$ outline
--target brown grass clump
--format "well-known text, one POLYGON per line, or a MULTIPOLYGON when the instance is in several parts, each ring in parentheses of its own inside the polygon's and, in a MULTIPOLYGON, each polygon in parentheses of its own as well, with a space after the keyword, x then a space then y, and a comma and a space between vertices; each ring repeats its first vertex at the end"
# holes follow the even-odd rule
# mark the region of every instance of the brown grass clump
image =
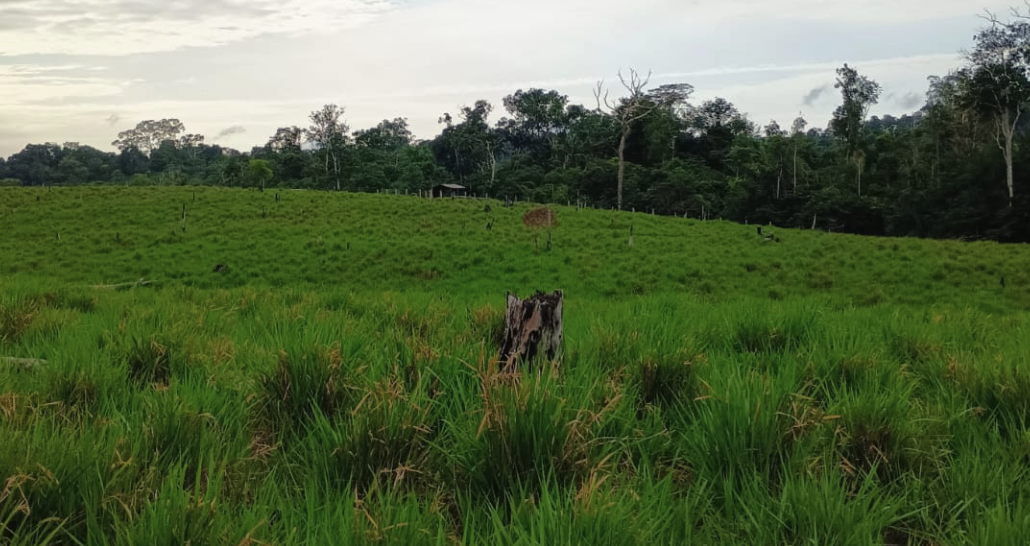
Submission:
POLYGON ((558 225, 556 213, 552 210, 546 207, 541 207, 527 212, 523 217, 524 226, 541 228, 554 227, 558 225))

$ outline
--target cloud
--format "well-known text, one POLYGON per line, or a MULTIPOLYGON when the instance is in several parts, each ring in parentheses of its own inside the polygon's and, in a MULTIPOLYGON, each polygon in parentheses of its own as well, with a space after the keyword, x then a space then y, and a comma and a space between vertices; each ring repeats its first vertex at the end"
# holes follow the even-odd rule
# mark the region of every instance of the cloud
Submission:
POLYGON ((812 89, 805 94, 802 99, 803 104, 810 107, 814 105, 825 93, 829 91, 830 87, 829 85, 823 85, 812 89))
MULTIPOLYGON (((981 6, 1002 9, 1012 0, 983 0, 975 7, 966 0, 871 0, 863 2, 840 0, 519 0, 176 0, 164 2, 132 0, 0 0, 0 112, 12 125, 0 125, 0 153, 11 153, 13 145, 50 140, 110 143, 113 127, 100 122, 116 111, 120 122, 177 117, 193 132, 212 136, 239 123, 248 131, 224 136, 219 144, 246 149, 281 126, 306 124, 307 113, 328 102, 346 105, 351 127, 366 128, 385 118, 408 117, 413 131, 424 139, 439 133, 438 115, 482 98, 495 104, 494 121, 502 114, 500 98, 522 87, 556 88, 578 104, 593 104, 593 83, 604 77, 615 95, 621 92, 614 72, 619 68, 655 69, 652 85, 687 81, 697 88, 695 101, 722 95, 757 120, 776 119, 785 127, 801 110, 817 126, 837 102, 831 87, 801 106, 803 96, 832 82, 833 70, 846 61, 900 95, 925 91, 927 74, 941 74, 961 63, 953 52, 965 47, 981 22, 975 16, 981 6), (25 137, 9 139, 16 125, 25 137), (4 62, 28 65, 17 70, 4 62)), ((883 109, 901 109, 896 103, 883 100, 883 109)))
POLYGON ((342 30, 366 23, 394 6, 387 0, 183 0, 172 2, 142 2, 135 0, 4 0, 0 5, 0 56, 36 54, 103 55, 115 56, 226 44, 269 34, 292 34, 342 30))
POLYGON ((246 128, 242 126, 238 125, 234 125, 221 131, 215 136, 215 140, 234 135, 242 134, 246 132, 246 128))
MULTIPOLYGON (((770 18, 818 21, 840 21, 890 23, 918 21, 956 17, 974 17, 986 9, 1006 13, 1012 4, 1011 0, 981 0, 974 5, 966 0, 906 0, 902 3, 895 0, 865 0, 858 2, 843 0, 779 0, 775 2, 764 0, 711 0, 719 5, 718 11, 737 17, 754 17, 764 20, 770 18)), ((706 1, 699 2, 703 7, 706 1)))
POLYGON ((106 120, 109 126, 113 126, 118 124, 121 120, 121 118, 118 114, 112 113, 106 120))
POLYGON ((587 38, 583 44, 588 51, 610 31, 625 36, 627 29, 659 28, 691 21, 711 29, 720 23, 758 21, 781 22, 894 24, 935 19, 976 16, 982 7, 1004 12, 1011 0, 982 0, 975 8, 965 0, 866 0, 860 3, 846 0, 637 0, 628 3, 609 0, 522 0, 516 3, 505 0, 189 0, 161 1, 115 0, 0 0, 0 55, 51 54, 123 56, 137 53, 169 51, 234 43, 266 35, 338 34, 377 22, 382 16, 395 13, 414 14, 405 21, 421 25, 414 33, 385 30, 393 38, 431 37, 434 46, 450 33, 478 35, 482 45, 515 28, 523 41, 528 31, 536 37, 581 31, 587 38))
POLYGON ((15 109, 26 104, 51 104, 62 101, 118 95, 132 82, 92 75, 99 67, 90 67, 79 65, 48 66, 24 64, 0 65, 0 109, 7 108, 15 109))
POLYGON ((913 92, 909 92, 899 96, 895 96, 893 103, 899 107, 906 110, 913 110, 918 108, 923 105, 926 99, 924 94, 913 92))

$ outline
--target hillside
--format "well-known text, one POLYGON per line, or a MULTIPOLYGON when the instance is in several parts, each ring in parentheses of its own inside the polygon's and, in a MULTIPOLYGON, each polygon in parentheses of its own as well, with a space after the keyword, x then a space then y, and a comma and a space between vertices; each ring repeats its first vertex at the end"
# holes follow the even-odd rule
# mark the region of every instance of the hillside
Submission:
POLYGON ((1028 461, 1030 450, 1030 251, 1026 246, 859 237, 765 226, 780 242, 759 238, 753 225, 557 207, 549 252, 546 232, 522 225, 530 206, 474 201, 296 191, 265 192, 203 188, 0 188, 0 356, 47 360, 29 369, 11 361, 0 363, 0 538, 14 544, 447 544, 1020 544, 1030 535, 1028 461), (565 289, 566 353, 558 369, 534 371, 513 382, 492 368, 506 291, 565 289), (154 284, 99 288, 144 278, 154 284))
POLYGON ((210 188, 141 188, 91 187, 55 190, 0 188, 0 276, 81 285, 124 282, 144 278, 202 288, 257 286, 418 291, 494 297, 508 290, 564 288, 572 298, 619 297, 652 294, 683 294, 721 299, 745 296, 780 299, 823 295, 844 304, 867 305, 882 302, 947 305, 998 311, 1030 309, 1030 254, 1025 246, 861 237, 765 227, 765 233, 780 237, 780 243, 767 242, 751 227, 732 223, 555 207, 558 225, 552 230, 552 251, 546 251, 547 231, 526 229, 521 218, 532 207, 523 203, 510 209, 493 200, 488 214, 481 200, 421 200, 414 197, 295 191, 264 192, 210 188), (228 273, 214 273, 217 264, 228 265, 228 273), (186 231, 181 230, 183 205, 187 212, 186 231))

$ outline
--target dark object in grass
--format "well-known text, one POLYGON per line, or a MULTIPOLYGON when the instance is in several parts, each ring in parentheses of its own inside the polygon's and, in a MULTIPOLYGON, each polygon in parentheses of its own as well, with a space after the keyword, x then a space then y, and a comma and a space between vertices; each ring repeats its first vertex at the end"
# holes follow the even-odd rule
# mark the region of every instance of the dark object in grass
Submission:
POLYGON ((763 231, 761 226, 758 226, 757 229, 757 234, 758 236, 762 236, 763 235, 763 231))
POLYGON ((781 239, 777 236, 775 236, 774 239, 776 243, 781 243, 781 239))
POLYGON ((488 204, 486 204, 484 208, 484 212, 487 213, 491 213, 492 211, 492 209, 490 205, 488 204))
POLYGON ((491 221, 487 223, 486 228, 488 230, 492 230, 493 223, 492 219, 491 221))
POLYGON ((1000 279, 1000 284, 1003 289, 1006 288, 1007 284, 1006 283, 1006 279, 1003 275, 1000 279))
POLYGON ((225 264, 220 264, 216 265, 213 271, 215 273, 226 273, 229 271, 229 267, 225 264))
POLYGON ((510 293, 507 294, 507 306, 505 314, 504 335, 499 356, 499 363, 501 371, 508 373, 516 371, 519 364, 531 362, 539 355, 545 356, 548 360, 554 360, 560 356, 562 340, 562 312, 563 294, 560 290, 550 294, 538 292, 525 301, 510 293))

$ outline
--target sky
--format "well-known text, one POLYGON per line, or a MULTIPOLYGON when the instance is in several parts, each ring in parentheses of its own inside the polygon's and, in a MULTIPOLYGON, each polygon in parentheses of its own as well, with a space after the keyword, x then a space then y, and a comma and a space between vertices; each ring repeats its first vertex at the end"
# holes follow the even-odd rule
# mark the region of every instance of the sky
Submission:
POLYGON ((846 62, 883 85, 884 93, 873 114, 903 114, 921 107, 930 75, 943 75, 962 64, 961 52, 970 46, 984 9, 1005 13, 1012 0, 436 0, 0 0, 0 156, 8 156, 31 142, 77 142, 109 150, 118 133, 145 119, 178 118, 190 133, 205 134, 207 142, 245 150, 264 144, 279 126, 306 126, 308 113, 327 103, 340 104, 353 131, 388 119, 406 116, 416 137, 429 139, 439 133, 438 117, 485 98, 495 105, 494 121, 504 114, 501 98, 521 88, 558 89, 576 103, 594 105, 593 88, 602 79, 617 97, 619 69, 652 72, 651 85, 685 82, 695 86, 694 104, 721 95, 762 126, 774 119, 786 128, 800 113, 814 126, 824 127, 839 98, 833 86, 835 68, 846 62))

